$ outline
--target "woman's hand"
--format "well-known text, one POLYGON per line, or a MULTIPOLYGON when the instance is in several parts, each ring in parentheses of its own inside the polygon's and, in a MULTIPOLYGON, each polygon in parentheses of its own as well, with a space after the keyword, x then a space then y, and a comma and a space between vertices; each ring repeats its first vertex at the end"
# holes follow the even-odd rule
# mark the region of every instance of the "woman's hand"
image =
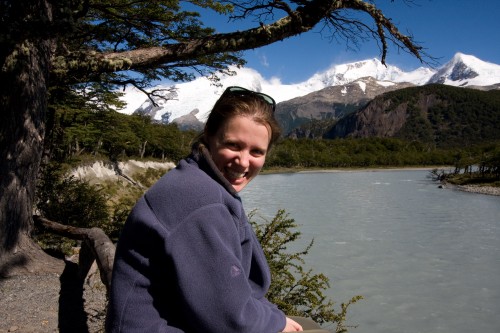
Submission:
POLYGON ((287 317, 286 318, 286 325, 284 329, 283 328, 283 332, 292 332, 303 331, 303 330, 302 326, 293 320, 287 317))

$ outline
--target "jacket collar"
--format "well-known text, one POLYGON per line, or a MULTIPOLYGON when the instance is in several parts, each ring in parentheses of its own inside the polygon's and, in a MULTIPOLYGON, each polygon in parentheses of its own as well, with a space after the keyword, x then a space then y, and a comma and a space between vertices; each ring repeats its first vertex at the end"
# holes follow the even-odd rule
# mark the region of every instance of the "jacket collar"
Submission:
POLYGON ((202 143, 198 142, 194 144, 193 143, 191 157, 194 161, 198 163, 199 167, 220 184, 233 196, 239 198, 238 192, 234 188, 227 180, 220 171, 215 164, 207 147, 202 143))

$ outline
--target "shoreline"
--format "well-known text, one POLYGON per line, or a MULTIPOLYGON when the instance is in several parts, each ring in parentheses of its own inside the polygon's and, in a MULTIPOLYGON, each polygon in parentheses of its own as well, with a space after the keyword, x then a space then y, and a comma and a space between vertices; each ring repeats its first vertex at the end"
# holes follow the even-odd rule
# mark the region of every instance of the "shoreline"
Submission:
POLYGON ((323 170, 304 170, 296 172, 298 173, 326 173, 333 172, 331 173, 340 172, 372 172, 395 171, 429 171, 440 168, 436 167, 396 167, 378 168, 372 167, 374 168, 354 168, 323 170))
POLYGON ((476 194, 480 194, 496 196, 500 196, 500 187, 491 186, 487 185, 456 185, 445 182, 441 183, 441 188, 446 189, 457 190, 476 194))

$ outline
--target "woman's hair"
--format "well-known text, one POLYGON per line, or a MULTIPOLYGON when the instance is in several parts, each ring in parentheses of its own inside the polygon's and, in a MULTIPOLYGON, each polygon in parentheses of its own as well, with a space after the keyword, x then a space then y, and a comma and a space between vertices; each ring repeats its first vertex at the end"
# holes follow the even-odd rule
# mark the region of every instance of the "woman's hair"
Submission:
POLYGON ((268 149, 278 140, 281 134, 280 126, 274 117, 274 113, 273 106, 267 102, 257 94, 245 94, 241 95, 224 93, 215 104, 207 119, 203 133, 198 137, 200 141, 206 145, 208 142, 208 138, 215 136, 217 132, 226 122, 235 117, 240 116, 247 117, 258 123, 268 126, 272 132, 268 149))

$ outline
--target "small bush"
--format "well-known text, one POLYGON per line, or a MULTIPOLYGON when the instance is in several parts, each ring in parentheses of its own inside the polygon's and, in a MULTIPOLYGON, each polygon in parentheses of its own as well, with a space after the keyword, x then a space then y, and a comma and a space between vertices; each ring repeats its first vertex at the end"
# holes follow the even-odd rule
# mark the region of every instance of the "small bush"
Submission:
MULTIPOLYGON (((91 185, 87 182, 72 177, 68 178, 62 178, 59 165, 52 165, 47 167, 37 187, 37 199, 36 208, 39 214, 53 221, 66 225, 83 228, 102 227, 106 225, 110 219, 110 215, 107 208, 107 198, 101 189, 91 185)), ((59 253, 67 254, 70 248, 77 245, 75 241, 35 229, 33 237, 44 249, 59 253)))
POLYGON ((298 239, 301 233, 292 229, 297 227, 294 220, 288 217, 284 210, 279 210, 271 222, 263 218, 264 223, 258 223, 253 220, 256 216, 255 211, 249 214, 249 218, 263 249, 270 267, 272 278, 271 286, 267 296, 270 301, 276 305, 289 316, 302 316, 311 318, 320 324, 331 323, 336 323, 335 333, 346 332, 351 326, 346 325, 346 315, 348 307, 362 298, 362 296, 354 296, 347 302, 341 304, 340 312, 335 311, 333 302, 324 296, 323 291, 330 287, 328 278, 322 274, 313 274, 311 270, 304 270, 304 257, 313 245, 313 240, 302 252, 290 253, 286 252, 288 244, 298 239))

